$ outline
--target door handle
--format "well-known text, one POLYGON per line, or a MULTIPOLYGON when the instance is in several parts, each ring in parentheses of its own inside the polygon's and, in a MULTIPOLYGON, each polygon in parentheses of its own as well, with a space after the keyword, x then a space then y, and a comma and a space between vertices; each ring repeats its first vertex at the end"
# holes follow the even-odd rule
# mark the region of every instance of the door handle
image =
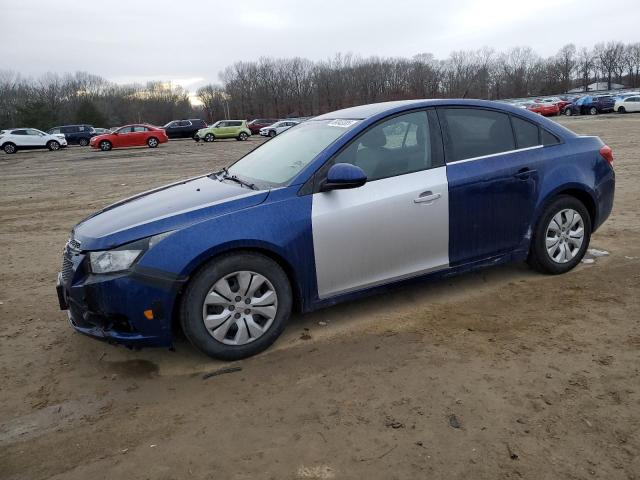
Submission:
POLYGON ((514 175, 514 176, 519 179, 524 180, 528 180, 530 177, 535 171, 536 170, 530 170, 530 169, 526 167, 521 169, 514 175))
POLYGON ((441 197, 441 193, 435 193, 435 194, 431 191, 426 191, 421 193, 418 197, 414 199, 414 203, 431 203, 437 200, 441 197))

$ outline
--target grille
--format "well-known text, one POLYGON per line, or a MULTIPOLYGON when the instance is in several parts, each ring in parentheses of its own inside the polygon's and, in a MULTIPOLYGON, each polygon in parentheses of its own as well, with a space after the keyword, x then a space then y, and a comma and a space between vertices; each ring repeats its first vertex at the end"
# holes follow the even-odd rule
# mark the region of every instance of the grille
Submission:
POLYGON ((73 263, 70 257, 70 254, 66 248, 63 256, 63 260, 61 274, 62 272, 62 278, 65 284, 69 282, 73 275, 73 263))

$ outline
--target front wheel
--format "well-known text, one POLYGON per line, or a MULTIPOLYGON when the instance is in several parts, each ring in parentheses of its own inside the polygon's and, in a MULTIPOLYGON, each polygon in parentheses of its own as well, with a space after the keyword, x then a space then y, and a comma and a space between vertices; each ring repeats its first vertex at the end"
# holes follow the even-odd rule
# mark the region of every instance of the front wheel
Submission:
POLYGON ((622 114, 626 113, 626 111, 625 107, 621 106, 618 109, 618 113, 622 114))
POLYGON ((60 149, 60 143, 54 140, 52 140, 47 143, 47 148, 51 151, 56 151, 60 149))
POLYGON ((564 113, 566 116, 570 116, 572 115, 572 111, 571 108, 566 108, 564 112, 564 113))
POLYGON ((236 360, 259 353, 271 345, 284 329, 289 318, 292 306, 292 292, 287 276, 280 266, 273 260, 260 254, 247 252, 222 256, 211 261, 196 274, 187 286, 182 301, 180 316, 181 324, 185 335, 195 347, 211 357, 226 360, 236 360))
POLYGON ((273 138, 274 137, 276 136, 276 131, 274 130, 270 130, 269 133, 269 137, 273 138))
POLYGON ((596 107, 590 107, 589 112, 590 115, 597 115, 598 111, 596 107))
POLYGON ((206 142, 213 142, 215 140, 215 136, 211 133, 207 133, 204 138, 206 142))
POLYGON ((147 144, 149 148, 155 148, 157 147, 159 143, 158 139, 154 137, 150 137, 147 141, 147 144))
POLYGON ((108 151, 112 149, 112 143, 106 140, 104 140, 100 142, 99 146, 101 151, 108 151))
POLYGON ((574 268, 582 259, 589 245, 591 230, 591 218, 584 204, 573 196, 563 195, 558 197, 548 205, 535 229, 528 261, 533 268, 546 274, 558 274, 565 273, 574 268))
POLYGON ((3 146, 3 149, 6 154, 12 154, 16 153, 17 149, 15 145, 12 143, 8 143, 3 146))

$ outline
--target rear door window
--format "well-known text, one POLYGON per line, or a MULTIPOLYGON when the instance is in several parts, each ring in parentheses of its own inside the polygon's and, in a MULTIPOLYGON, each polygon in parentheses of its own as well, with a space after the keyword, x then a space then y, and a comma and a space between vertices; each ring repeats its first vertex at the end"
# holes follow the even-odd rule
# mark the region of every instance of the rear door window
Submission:
POLYGON ((447 161, 453 162, 505 152, 515 149, 515 142, 508 114, 490 110, 475 108, 438 108, 439 115, 444 124, 446 135, 445 145, 447 154, 447 161))
POLYGON ((515 135, 517 148, 526 148, 540 145, 539 132, 538 126, 530 122, 518 117, 512 116, 512 122, 515 135))

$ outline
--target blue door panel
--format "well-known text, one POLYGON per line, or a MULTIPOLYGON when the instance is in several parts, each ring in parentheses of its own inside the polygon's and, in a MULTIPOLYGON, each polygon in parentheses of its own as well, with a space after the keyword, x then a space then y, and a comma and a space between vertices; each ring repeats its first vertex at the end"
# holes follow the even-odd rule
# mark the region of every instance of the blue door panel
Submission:
POLYGON ((452 163, 447 166, 450 208, 450 235, 449 248, 450 266, 454 266, 513 251, 523 247, 530 235, 530 226, 539 190, 539 163, 541 148, 535 148, 472 160, 452 163))

